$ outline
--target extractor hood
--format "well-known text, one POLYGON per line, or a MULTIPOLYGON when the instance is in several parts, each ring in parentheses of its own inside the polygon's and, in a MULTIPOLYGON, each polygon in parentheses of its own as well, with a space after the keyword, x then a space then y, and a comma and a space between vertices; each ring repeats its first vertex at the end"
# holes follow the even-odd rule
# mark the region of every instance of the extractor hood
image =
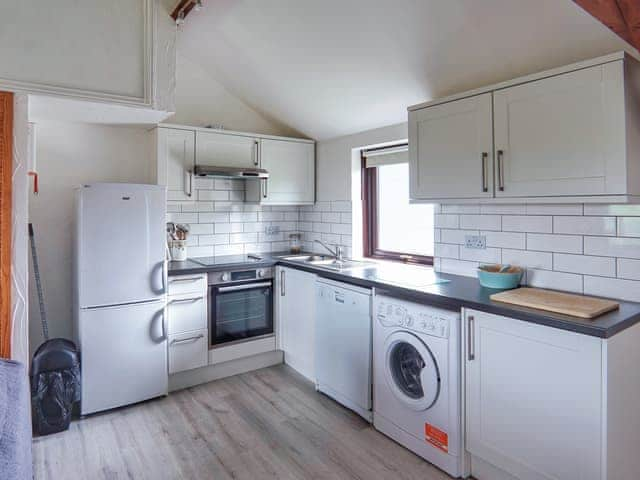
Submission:
POLYGON ((209 166, 201 165, 196 165, 194 171, 194 175, 201 177, 233 178, 242 179, 242 178, 249 179, 253 178, 264 179, 269 178, 269 174, 267 170, 256 168, 230 167, 209 166))

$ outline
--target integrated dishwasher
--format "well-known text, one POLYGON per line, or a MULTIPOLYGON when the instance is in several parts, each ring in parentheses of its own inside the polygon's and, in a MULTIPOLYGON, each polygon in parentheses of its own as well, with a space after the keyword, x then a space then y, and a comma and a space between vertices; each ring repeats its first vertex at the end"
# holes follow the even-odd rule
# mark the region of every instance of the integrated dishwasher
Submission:
POLYGON ((322 278, 316 282, 316 388, 369 421, 372 421, 372 377, 371 354, 372 336, 371 307, 372 295, 371 290, 322 278))

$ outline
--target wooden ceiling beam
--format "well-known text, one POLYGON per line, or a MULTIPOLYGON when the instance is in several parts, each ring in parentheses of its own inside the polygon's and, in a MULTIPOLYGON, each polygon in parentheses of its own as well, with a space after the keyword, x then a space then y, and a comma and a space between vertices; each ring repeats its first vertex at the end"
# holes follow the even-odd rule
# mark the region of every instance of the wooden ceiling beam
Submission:
POLYGON ((631 45, 640 50, 640 0, 575 0, 573 1, 617 34, 631 45))

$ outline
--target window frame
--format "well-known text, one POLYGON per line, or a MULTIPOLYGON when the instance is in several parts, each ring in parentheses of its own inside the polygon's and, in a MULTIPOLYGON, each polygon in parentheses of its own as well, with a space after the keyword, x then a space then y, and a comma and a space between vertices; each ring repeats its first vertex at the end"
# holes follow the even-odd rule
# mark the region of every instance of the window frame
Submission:
MULTIPOLYGON (((386 250, 379 248, 378 239, 378 167, 366 168, 366 162, 365 151, 369 151, 382 150, 390 147, 383 147, 378 149, 371 149, 361 150, 361 177, 363 224, 363 256, 367 258, 419 265, 428 266, 433 266, 434 261, 432 256, 420 255, 403 252, 397 252, 386 250)), ((392 147, 402 146, 407 144, 399 144, 392 147)))

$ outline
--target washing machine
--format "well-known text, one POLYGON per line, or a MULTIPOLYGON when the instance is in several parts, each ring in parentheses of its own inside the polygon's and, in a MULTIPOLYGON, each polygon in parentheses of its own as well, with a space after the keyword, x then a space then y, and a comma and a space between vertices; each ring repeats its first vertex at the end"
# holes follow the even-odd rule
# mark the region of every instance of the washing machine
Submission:
POLYGON ((373 339, 373 416, 375 428, 455 478, 463 475, 462 421, 461 400, 460 313, 423 305, 379 294, 374 300, 373 339))

